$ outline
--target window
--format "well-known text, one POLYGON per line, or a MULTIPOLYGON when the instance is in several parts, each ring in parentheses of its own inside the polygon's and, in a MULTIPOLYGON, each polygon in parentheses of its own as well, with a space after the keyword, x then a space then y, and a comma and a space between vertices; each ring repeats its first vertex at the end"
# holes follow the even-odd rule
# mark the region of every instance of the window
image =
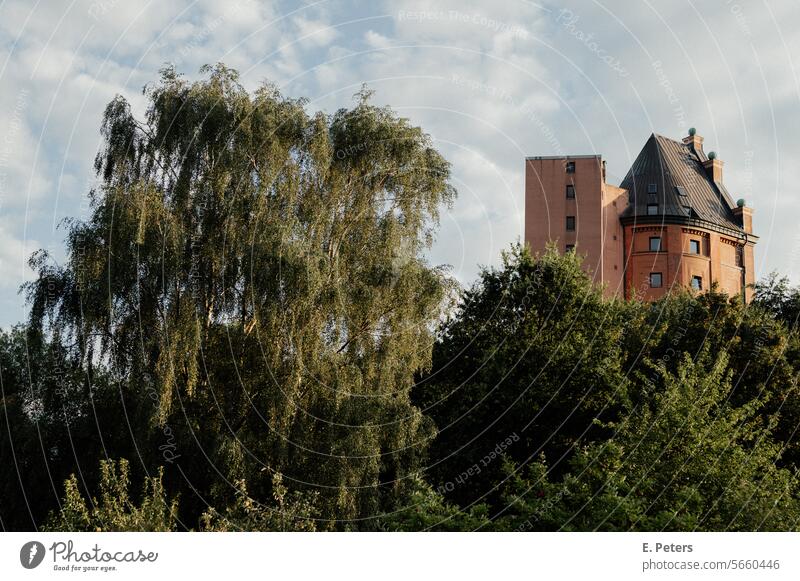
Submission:
POLYGON ((649 237, 649 250, 652 252, 661 252, 661 237, 649 237))
POLYGON ((566 230, 569 231, 575 231, 575 216, 567 216, 566 219, 566 230))
POLYGON ((575 162, 573 161, 567 161, 565 165, 566 174, 567 173, 575 173, 575 162))
POLYGON ((566 247, 566 251, 567 253, 572 252, 574 252, 575 248, 575 245, 573 244, 567 244, 566 247))
POLYGON ((693 276, 692 279, 691 283, 691 287, 696 290, 702 290, 702 277, 700 276, 693 276))
POLYGON ((692 208, 689 206, 683 206, 683 209, 685 213, 691 217, 692 215, 692 208))
POLYGON ((655 204, 657 204, 658 200, 657 194, 648 194, 648 203, 655 204))
POLYGON ((649 194, 653 194, 657 193, 657 184, 655 183, 649 183, 648 186, 647 193, 649 194))
POLYGON ((575 192, 574 185, 567 185, 566 188, 566 198, 569 199, 575 199, 575 192))
POLYGON ((701 253, 700 248, 701 248, 701 244, 699 240, 695 240, 693 239, 691 240, 690 241, 690 253, 693 254, 699 254, 701 253))
POLYGON ((688 195, 684 188, 681 186, 676 186, 675 189, 679 196, 687 197, 688 195))
POLYGON ((658 215, 658 204, 648 204, 647 207, 647 215, 658 215))
POLYGON ((662 288, 662 273, 658 272, 650 273, 650 288, 662 288))

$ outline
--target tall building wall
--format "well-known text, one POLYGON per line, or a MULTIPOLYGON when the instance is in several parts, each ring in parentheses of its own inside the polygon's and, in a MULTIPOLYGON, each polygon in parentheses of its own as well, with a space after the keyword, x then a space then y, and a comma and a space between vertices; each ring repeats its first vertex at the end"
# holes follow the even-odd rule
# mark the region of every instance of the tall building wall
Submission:
POLYGON ((624 244, 624 230, 619 219, 620 215, 627 206, 627 190, 605 183, 603 183, 603 229, 604 233, 603 262, 603 281, 605 285, 605 293, 606 297, 615 296, 624 297, 624 277, 625 267, 624 244))
POLYGON ((525 190, 525 241, 534 252, 542 252, 549 243, 554 243, 561 253, 573 249, 584 257, 584 267, 596 284, 604 285, 607 296, 623 294, 622 230, 618 216, 624 208, 626 191, 605 183, 604 166, 601 156, 572 156, 568 157, 535 157, 526 159, 525 190))

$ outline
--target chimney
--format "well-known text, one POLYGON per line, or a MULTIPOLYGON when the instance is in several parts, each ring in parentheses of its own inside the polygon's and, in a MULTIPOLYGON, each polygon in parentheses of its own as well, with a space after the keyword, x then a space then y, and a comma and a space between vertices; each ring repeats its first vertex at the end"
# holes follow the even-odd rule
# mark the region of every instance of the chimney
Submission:
POLYGON ((710 152, 709 151, 708 160, 702 163, 708 175, 714 182, 721 183, 722 181, 722 176, 723 162, 715 157, 716 155, 714 151, 710 152))
POLYGON ((744 199, 739 199, 737 202, 737 207, 733 209, 733 213, 738 223, 746 233, 752 233, 752 216, 753 212, 752 208, 747 207, 744 199))
POLYGON ((697 134, 696 129, 693 127, 689 129, 688 136, 683 138, 683 143, 688 144, 698 156, 703 152, 703 137, 697 134))

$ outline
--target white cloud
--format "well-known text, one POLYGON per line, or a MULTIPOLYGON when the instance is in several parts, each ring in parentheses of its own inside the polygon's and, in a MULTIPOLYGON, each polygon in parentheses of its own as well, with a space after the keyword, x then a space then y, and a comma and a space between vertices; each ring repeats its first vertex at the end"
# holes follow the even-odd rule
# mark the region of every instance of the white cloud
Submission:
POLYGON ((300 45, 325 46, 331 43, 338 35, 338 31, 327 23, 322 21, 309 20, 302 17, 297 17, 293 19, 293 23, 297 31, 297 41, 300 45))
POLYGON ((388 47, 391 43, 390 39, 372 30, 368 30, 364 35, 365 41, 370 47, 377 48, 384 48, 388 47))

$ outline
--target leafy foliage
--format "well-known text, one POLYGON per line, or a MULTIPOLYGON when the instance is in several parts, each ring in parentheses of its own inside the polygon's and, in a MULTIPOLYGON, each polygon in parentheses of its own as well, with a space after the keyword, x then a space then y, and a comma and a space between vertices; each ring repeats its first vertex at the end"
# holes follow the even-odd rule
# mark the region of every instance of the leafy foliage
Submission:
POLYGON ((485 270, 479 282, 465 293, 460 308, 446 324, 435 348, 433 367, 414 390, 415 401, 435 419, 440 431, 431 448, 431 483, 449 500, 467 508, 476 502, 489 502, 493 523, 483 529, 518 530, 793 530, 798 519, 797 456, 797 370, 792 334, 764 308, 747 305, 714 291, 698 296, 678 291, 655 303, 604 301, 572 253, 560 257, 553 248, 537 258, 518 247, 505 255, 502 268, 485 270), (518 442, 498 447, 508 433, 518 436, 518 442))
POLYGON ((88 504, 80 494, 78 478, 73 473, 65 483, 65 495, 63 505, 59 513, 51 515, 45 530, 58 531, 112 531, 165 532, 176 530, 177 521, 178 499, 168 500, 162 481, 164 471, 159 469, 157 475, 145 478, 141 501, 138 506, 129 494, 130 479, 128 460, 122 459, 117 462, 110 460, 101 461, 100 466, 101 477, 99 486, 100 492, 99 500, 93 497, 88 504))
POLYGON ((791 287, 787 277, 780 277, 777 273, 773 272, 764 280, 755 285, 753 303, 784 323, 793 330, 800 320, 800 289, 791 287))
POLYGON ((120 406, 119 396, 105 370, 94 368, 90 369, 70 356, 67 349, 57 341, 40 342, 22 327, 16 327, 7 332, 0 332, 0 386, 3 390, 0 405, 0 461, 6 468, 4 477, 0 479, 0 521, 5 529, 18 530, 39 527, 61 497, 60 483, 73 471, 80 470, 83 480, 93 486, 99 480, 98 459, 104 457, 104 449, 128 453, 130 438, 119 422, 126 410, 120 406))
POLYGON ((219 514, 215 509, 210 508, 201 516, 202 530, 217 532, 240 531, 280 531, 284 532, 297 531, 314 532, 317 528, 314 519, 316 495, 307 496, 297 492, 289 492, 282 482, 282 475, 276 474, 272 478, 274 506, 266 506, 251 498, 247 493, 246 483, 242 481, 236 482, 237 492, 236 502, 225 510, 224 516, 219 514))
POLYGON ((431 468, 435 479, 446 486, 452 477, 476 467, 480 471, 452 490, 450 497, 460 503, 471 502, 493 492, 492 487, 502 474, 502 464, 492 450, 512 438, 503 453, 520 462, 544 452, 549 457, 560 458, 582 439, 594 437, 600 426, 592 421, 614 412, 627 397, 627 381, 622 371, 623 316, 629 317, 626 324, 635 324, 637 314, 620 303, 606 303, 581 268, 579 258, 571 253, 561 258, 553 249, 537 259, 519 245, 504 255, 501 269, 485 269, 479 282, 465 292, 460 308, 447 323, 435 348, 431 373, 420 381, 414 391, 415 402, 433 418, 440 430, 431 452, 431 468))
MULTIPOLYGON (((440 206, 454 199, 448 164, 433 148, 427 135, 388 109, 375 107, 362 92, 354 108, 308 116, 304 102, 285 98, 269 85, 250 95, 238 84, 237 73, 220 65, 204 70, 208 78, 191 83, 166 68, 159 83, 145 89, 150 105, 144 120, 135 119, 122 97, 107 106, 102 128, 104 146, 95 163, 101 184, 93 193, 90 219, 69 225, 66 266, 54 266, 44 252, 30 260, 40 277, 28 287, 32 331, 72 346, 70 354, 87 365, 101 362, 120 383, 121 399, 136 418, 131 434, 151 440, 163 430, 180 457, 206 457, 216 470, 210 474, 203 461, 180 465, 187 480, 224 495, 226 481, 246 480, 256 498, 270 494, 263 466, 282 473, 293 486, 319 491, 319 517, 331 522, 378 515, 382 497, 418 460, 418 443, 429 437, 433 427, 408 400, 414 372, 429 364, 433 329, 447 286, 443 271, 427 266, 420 253, 430 242, 440 206)), ((192 499, 185 511, 197 516, 202 507, 192 499)), ((153 453, 146 463, 156 465, 160 459, 153 453)))
POLYGON ((506 495, 509 516, 500 517, 506 527, 524 529, 534 521, 540 530, 708 530, 796 530, 800 516, 800 483, 796 471, 775 466, 782 448, 771 439, 769 430, 754 413, 755 405, 736 407, 729 402, 731 386, 726 373, 727 358, 723 353, 709 370, 684 355, 674 376, 661 366, 657 369, 662 385, 649 403, 633 410, 617 428, 611 440, 589 444, 573 457, 569 474, 559 483, 551 483, 540 463, 525 478, 515 477, 506 495))
POLYGON ((399 497, 397 507, 380 519, 380 529, 397 532, 426 531, 475 531, 491 525, 487 505, 477 504, 465 510, 446 501, 444 497, 423 480, 415 475, 406 483, 403 492, 399 497))

